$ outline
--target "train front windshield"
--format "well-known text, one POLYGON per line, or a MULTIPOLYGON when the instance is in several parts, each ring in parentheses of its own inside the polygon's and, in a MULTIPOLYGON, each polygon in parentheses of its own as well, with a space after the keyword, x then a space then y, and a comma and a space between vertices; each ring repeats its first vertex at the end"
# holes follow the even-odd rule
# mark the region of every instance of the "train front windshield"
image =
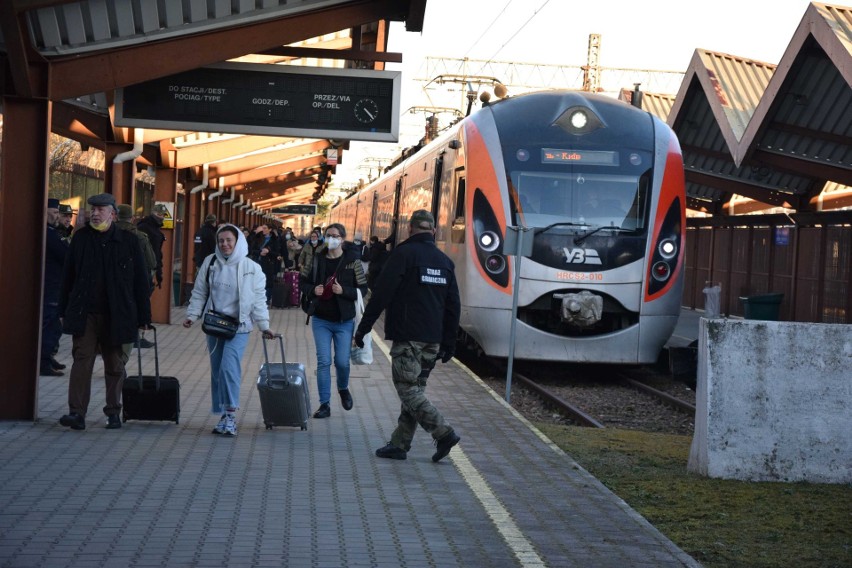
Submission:
POLYGON ((543 148, 535 150, 516 148, 513 156, 506 155, 514 224, 530 227, 546 227, 560 222, 570 232, 572 226, 585 230, 601 227, 611 227, 614 231, 635 233, 644 231, 647 220, 647 206, 651 159, 651 154, 643 151, 580 151, 568 148, 563 149, 543 148))

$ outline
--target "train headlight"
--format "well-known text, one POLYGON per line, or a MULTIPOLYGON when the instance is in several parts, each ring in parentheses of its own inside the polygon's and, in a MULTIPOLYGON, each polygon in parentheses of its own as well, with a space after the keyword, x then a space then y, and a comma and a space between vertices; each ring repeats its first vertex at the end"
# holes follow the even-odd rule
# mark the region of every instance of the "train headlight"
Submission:
POLYGON ((588 107, 576 105, 566 109, 554 123, 570 134, 576 136, 587 134, 604 127, 604 125, 600 118, 595 114, 594 110, 588 107))
POLYGON ((652 270, 652 275, 655 279, 659 281, 663 281, 667 280, 671 272, 671 268, 667 262, 659 261, 653 265, 652 270))
POLYGON ((673 239, 665 239, 660 242, 658 247, 659 253, 664 259, 669 260, 675 257, 677 253, 677 245, 673 239))
POLYGON ((570 117, 570 122, 573 127, 579 130, 584 128, 588 122, 588 117, 586 113, 582 110, 578 110, 573 113, 570 117))
POLYGON ((498 234, 492 231, 484 231, 479 236, 479 244, 480 248, 487 252, 494 252, 500 245, 500 238, 498 234))
POLYGON ((485 262, 485 266, 487 271, 493 274, 499 274, 504 270, 506 265, 505 260, 502 256, 498 255, 491 255, 486 258, 485 262))

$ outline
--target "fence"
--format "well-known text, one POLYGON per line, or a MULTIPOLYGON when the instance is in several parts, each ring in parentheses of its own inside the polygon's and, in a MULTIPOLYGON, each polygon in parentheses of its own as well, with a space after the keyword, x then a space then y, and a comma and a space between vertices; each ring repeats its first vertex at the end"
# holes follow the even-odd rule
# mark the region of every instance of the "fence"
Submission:
POLYGON ((785 321, 834 323, 852 323, 852 211, 806 212, 789 214, 753 215, 688 219, 686 246, 686 268, 683 306, 703 309, 705 282, 721 282, 720 307, 722 314, 742 316, 744 311, 739 297, 771 293, 784 293, 778 319, 785 321))

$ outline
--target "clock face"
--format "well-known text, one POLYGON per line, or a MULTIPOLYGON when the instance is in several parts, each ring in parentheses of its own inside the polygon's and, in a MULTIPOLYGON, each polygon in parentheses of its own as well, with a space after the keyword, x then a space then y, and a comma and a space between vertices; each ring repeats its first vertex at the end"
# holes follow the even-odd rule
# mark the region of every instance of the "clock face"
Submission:
POLYGON ((353 112, 357 120, 363 123, 371 123, 376 120, 378 113, 378 106, 374 100, 369 98, 362 98, 355 103, 353 112))

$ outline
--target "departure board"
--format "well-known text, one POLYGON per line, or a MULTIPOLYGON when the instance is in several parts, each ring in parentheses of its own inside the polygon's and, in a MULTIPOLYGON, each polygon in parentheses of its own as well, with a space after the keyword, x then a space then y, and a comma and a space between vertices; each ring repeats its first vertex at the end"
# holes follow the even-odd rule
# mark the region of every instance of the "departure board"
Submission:
POLYGON ((229 133, 398 142, 401 73, 393 71, 356 70, 238 63, 222 63, 126 87, 116 91, 115 123, 119 126, 229 133))

